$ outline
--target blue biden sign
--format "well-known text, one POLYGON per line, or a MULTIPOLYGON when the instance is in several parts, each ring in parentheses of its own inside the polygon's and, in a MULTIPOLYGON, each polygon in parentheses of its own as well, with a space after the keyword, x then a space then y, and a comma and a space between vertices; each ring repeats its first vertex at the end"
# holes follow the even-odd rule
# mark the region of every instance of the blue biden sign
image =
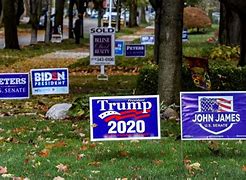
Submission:
POLYGON ((56 68, 52 69, 35 69, 31 70, 31 74, 32 94, 34 95, 55 94, 65 94, 69 93, 69 76, 68 69, 66 68, 56 68))

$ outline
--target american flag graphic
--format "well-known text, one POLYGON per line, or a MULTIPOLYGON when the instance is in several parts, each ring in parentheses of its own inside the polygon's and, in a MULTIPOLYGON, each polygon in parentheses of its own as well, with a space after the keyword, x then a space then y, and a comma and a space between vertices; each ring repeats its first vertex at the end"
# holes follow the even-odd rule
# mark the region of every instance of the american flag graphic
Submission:
POLYGON ((233 112, 233 97, 231 96, 223 96, 219 97, 213 96, 211 97, 201 97, 199 98, 200 103, 199 108, 200 112, 233 112))
POLYGON ((115 111, 107 111, 99 115, 99 116, 102 120, 103 118, 105 122, 108 122, 112 120, 116 120, 118 121, 130 118, 133 120, 141 120, 141 119, 150 117, 150 110, 147 110, 147 113, 143 113, 142 110, 128 110, 126 111, 117 112, 115 111))

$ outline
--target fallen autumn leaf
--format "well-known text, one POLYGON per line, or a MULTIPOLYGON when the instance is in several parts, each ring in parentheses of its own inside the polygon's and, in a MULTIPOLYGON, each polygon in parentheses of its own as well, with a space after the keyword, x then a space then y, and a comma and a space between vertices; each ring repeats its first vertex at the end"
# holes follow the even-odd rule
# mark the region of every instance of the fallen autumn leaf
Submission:
POLYGON ((0 166, 0 174, 6 174, 7 172, 7 167, 4 167, 0 166))
POLYGON ((68 166, 61 163, 62 164, 57 165, 56 167, 58 170, 58 172, 67 172, 68 170, 68 166))

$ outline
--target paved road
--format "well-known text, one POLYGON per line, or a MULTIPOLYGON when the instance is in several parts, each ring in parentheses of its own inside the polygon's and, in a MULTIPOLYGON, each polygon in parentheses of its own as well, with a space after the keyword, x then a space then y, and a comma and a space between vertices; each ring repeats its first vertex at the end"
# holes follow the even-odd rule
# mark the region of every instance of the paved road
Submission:
MULTIPOLYGON (((18 39, 19 37, 19 42, 20 46, 30 45, 31 34, 27 32, 23 33, 19 33, 18 39)), ((89 33, 89 29, 92 27, 96 27, 97 25, 97 19, 85 18, 84 21, 84 34, 89 33)), ((65 19, 64 22, 64 39, 67 39, 68 37, 68 19, 65 19)), ((3 32, 0 31, 0 49, 4 48, 4 44, 5 40, 4 41, 4 36, 3 32)), ((38 41, 44 41, 44 30, 39 30, 38 35, 38 41)))

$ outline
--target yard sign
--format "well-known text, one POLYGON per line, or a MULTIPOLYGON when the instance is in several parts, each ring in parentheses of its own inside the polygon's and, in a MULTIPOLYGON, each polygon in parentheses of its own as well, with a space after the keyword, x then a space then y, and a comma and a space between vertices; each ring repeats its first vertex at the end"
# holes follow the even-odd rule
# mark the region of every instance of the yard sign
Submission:
POLYGON ((29 74, 27 73, 1 73, 0 76, 0 99, 25 99, 29 98, 30 87, 29 84, 29 74))
POLYGON ((67 68, 54 68, 52 69, 32 69, 31 72, 31 76, 32 94, 35 95, 56 94, 68 94, 69 92, 69 73, 67 68))
POLYGON ((90 33, 90 65, 115 65, 115 29, 113 28, 98 27, 96 28, 91 28, 90 33))
POLYGON ((115 55, 122 56, 124 55, 124 43, 125 45, 124 41, 120 40, 116 40, 115 43, 115 55))
POLYGON ((146 52, 146 48, 145 45, 138 44, 135 44, 131 45, 126 45, 125 48, 125 53, 126 57, 145 57, 146 52))
POLYGON ((153 35, 144 35, 140 37, 140 41, 142 45, 154 45, 155 43, 155 36, 153 35))
POLYGON ((181 97, 181 135, 183 140, 209 140, 207 139, 221 140, 246 139, 246 92, 181 92, 180 99, 181 97))
POLYGON ((159 102, 159 96, 117 96, 115 97, 94 97, 90 98, 90 113, 91 135, 91 140, 94 141, 119 140, 148 139, 160 139, 160 125, 159 102))

